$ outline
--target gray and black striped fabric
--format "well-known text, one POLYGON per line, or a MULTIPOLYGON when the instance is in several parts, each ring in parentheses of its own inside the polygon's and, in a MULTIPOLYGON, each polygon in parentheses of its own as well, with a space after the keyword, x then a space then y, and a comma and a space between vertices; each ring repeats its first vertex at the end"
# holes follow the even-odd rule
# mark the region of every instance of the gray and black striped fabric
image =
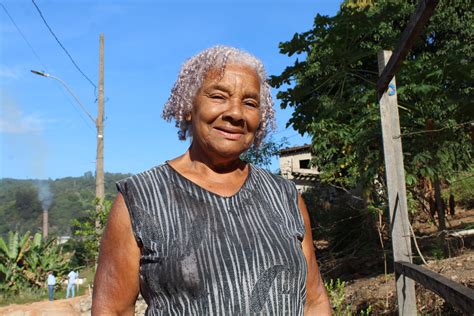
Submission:
POLYGON ((184 177, 166 163, 144 172, 117 182, 117 188, 123 195, 130 214, 134 235, 141 249, 140 268, 140 281, 141 293, 148 305, 146 315, 302 315, 306 296, 306 283, 307 267, 301 244, 306 229, 297 205, 297 190, 292 182, 250 165, 249 174, 241 189, 233 196, 223 197, 208 191, 184 177))

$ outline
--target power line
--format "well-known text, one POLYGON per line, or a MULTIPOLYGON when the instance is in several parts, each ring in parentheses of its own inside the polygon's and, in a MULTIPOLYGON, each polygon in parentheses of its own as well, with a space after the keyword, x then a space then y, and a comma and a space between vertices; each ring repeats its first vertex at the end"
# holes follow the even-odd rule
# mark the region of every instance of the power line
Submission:
MULTIPOLYGON (((7 9, 3 4, 4 3, 0 3, 0 4, 7 15, 16 29, 30 49, 33 54, 46 72, 47 68, 43 62, 39 55, 33 47, 19 27, 14 20, 7 9)), ((85 119, 81 113, 78 109, 71 101, 66 95, 62 89, 58 89, 66 96, 69 103, 79 114, 81 118, 92 131, 94 130, 90 124, 85 119)))
POLYGON ((44 23, 57 42, 67 55, 70 59, 73 64, 76 68, 87 80, 94 88, 96 92, 97 88, 97 87, 92 81, 80 68, 67 50, 60 41, 51 28, 44 17, 40 9, 37 5, 34 0, 32 0, 33 5, 35 6, 38 12, 44 23))
POLYGON ((75 106, 74 104, 70 99, 70 97, 65 94, 67 93, 64 93, 63 89, 60 89, 61 91, 66 97, 69 103, 73 106, 75 110, 79 115, 83 121, 88 127, 91 131, 95 132, 94 126, 92 125, 91 125, 90 121, 86 120, 84 116, 83 117, 83 112, 79 110, 79 109, 76 104, 75 106))
POLYGON ((403 136, 414 135, 420 134, 429 133, 439 132, 447 129, 456 128, 462 127, 462 126, 474 124, 474 121, 470 121, 461 123, 451 126, 447 126, 437 129, 429 130, 425 130, 413 132, 401 133, 401 134, 397 136, 393 136, 393 139, 397 139, 403 137, 403 136))
POLYGON ((36 52, 21 30, 15 22, 11 15, 9 13, 5 6, 4 7, 3 3, 0 3, 0 4, 16 29, 19 33, 37 59, 41 65, 45 68, 44 64, 41 60, 39 56, 36 52))

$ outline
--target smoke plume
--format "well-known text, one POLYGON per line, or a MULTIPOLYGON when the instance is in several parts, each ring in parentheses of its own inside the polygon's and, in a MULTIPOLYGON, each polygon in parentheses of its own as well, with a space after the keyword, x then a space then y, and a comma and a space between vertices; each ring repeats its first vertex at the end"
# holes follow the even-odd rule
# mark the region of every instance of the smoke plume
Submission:
POLYGON ((36 185, 38 189, 38 198, 42 205, 43 210, 48 210, 52 203, 53 199, 53 195, 50 189, 49 182, 46 180, 38 180, 36 184, 36 185))

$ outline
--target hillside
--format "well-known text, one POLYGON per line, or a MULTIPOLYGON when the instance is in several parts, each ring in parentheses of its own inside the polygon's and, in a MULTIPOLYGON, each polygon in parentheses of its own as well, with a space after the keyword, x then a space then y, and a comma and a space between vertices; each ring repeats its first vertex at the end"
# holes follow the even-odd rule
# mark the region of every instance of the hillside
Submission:
MULTIPOLYGON (((31 179, 23 180, 6 178, 0 180, 0 219, 0 236, 5 236, 8 231, 15 230, 22 233, 28 230, 32 232, 41 231, 42 223, 42 211, 44 206, 49 209, 49 220, 50 224, 49 231, 50 235, 69 235, 71 231, 70 224, 72 219, 86 216, 84 211, 94 207, 95 185, 95 179, 91 171, 80 177, 69 177, 52 180, 43 180, 31 179)), ((105 173, 105 185, 106 199, 112 200, 116 196, 115 182, 129 175, 118 173, 105 173)))

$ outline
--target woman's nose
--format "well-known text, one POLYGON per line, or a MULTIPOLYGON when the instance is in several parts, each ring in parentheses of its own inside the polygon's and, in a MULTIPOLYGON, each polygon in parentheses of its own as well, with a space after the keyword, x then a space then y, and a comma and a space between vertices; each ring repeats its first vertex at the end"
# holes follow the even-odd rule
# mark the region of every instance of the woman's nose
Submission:
POLYGON ((229 104, 228 108, 224 114, 223 117, 229 119, 230 119, 235 122, 243 121, 243 106, 244 106, 241 101, 241 100, 234 99, 230 99, 228 104, 229 104))

